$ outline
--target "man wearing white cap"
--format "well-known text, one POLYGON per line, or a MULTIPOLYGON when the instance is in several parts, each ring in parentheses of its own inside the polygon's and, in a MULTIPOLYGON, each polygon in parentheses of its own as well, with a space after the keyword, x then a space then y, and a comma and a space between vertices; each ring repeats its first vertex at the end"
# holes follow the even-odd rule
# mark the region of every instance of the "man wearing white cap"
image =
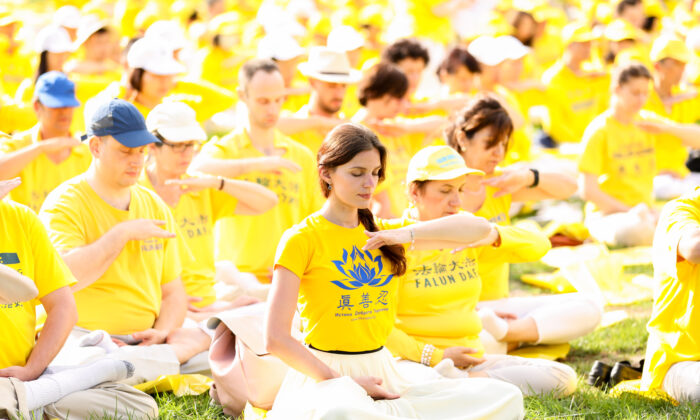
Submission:
POLYGON ((357 83, 361 78, 361 72, 352 68, 347 57, 346 53, 326 47, 315 47, 310 50, 308 61, 300 64, 299 69, 303 75, 307 77, 312 90, 309 102, 292 116, 280 118, 280 129, 286 134, 308 147, 315 155, 318 151, 325 136, 331 129, 343 121, 344 117, 340 112, 346 93, 348 84, 357 83))
POLYGON ((224 137, 207 143, 193 164, 193 169, 214 175, 257 182, 277 193, 279 204, 273 209, 260 216, 227 218, 217 224, 217 261, 229 261, 235 263, 241 271, 254 273, 264 283, 270 283, 276 244, 284 231, 320 207, 321 197, 317 187, 318 182, 314 157, 308 148, 283 135, 276 127, 285 97, 284 81, 277 65, 270 60, 256 59, 244 64, 239 74, 239 96, 248 109, 246 125, 224 137))
POLYGON ((106 85, 110 82, 119 80, 121 73, 121 68, 118 62, 112 59, 115 48, 116 37, 113 36, 107 22, 100 20, 98 16, 94 15, 87 15, 81 19, 77 34, 77 38, 74 43, 74 47, 76 50, 82 47, 84 52, 84 57, 79 60, 73 60, 66 64, 66 70, 71 73, 89 74, 101 77, 101 80, 107 80, 106 85))

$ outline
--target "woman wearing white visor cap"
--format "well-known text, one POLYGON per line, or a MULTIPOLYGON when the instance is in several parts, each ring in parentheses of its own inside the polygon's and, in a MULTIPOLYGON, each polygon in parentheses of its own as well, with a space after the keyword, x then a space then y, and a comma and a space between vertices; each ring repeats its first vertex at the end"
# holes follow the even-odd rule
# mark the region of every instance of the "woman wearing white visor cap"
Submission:
MULTIPOLYGON (((277 195, 261 185, 251 182, 201 175, 194 177, 186 175, 190 164, 201 144, 206 138, 206 134, 197 122, 195 111, 184 103, 167 101, 153 108, 146 121, 147 127, 162 142, 151 144, 146 168, 140 180, 142 185, 155 191, 171 208, 188 252, 182 252, 183 258, 192 255, 192 261, 183 264, 184 269, 182 279, 188 294, 194 300, 188 317, 201 321, 218 312, 252 302, 249 297, 232 302, 217 301, 217 295, 214 289, 216 271, 214 263, 214 222, 223 217, 230 217, 237 214, 254 215, 266 212, 277 204, 277 195)), ((234 279, 223 279, 228 284, 234 279)))

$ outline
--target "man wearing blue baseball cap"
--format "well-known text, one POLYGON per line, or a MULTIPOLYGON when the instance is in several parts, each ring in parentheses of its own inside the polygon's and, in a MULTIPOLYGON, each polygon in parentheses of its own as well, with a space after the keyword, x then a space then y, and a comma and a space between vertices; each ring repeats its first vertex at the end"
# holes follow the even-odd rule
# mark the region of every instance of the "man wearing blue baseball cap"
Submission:
POLYGON ((28 206, 38 212, 46 196, 59 184, 85 171, 90 166, 91 156, 87 147, 71 135, 70 130, 74 111, 80 104, 75 95, 75 84, 62 72, 53 71, 42 74, 37 80, 34 94, 33 107, 39 122, 30 130, 19 133, 12 138, 0 140, 0 179, 11 179, 18 176, 22 179, 22 184, 10 193, 10 197, 15 201, 28 206))
POLYGON ((40 214, 53 244, 78 280, 73 288, 78 312, 78 321, 66 344, 57 357, 56 363, 67 364, 83 363, 98 351, 114 354, 134 364, 137 370, 128 383, 136 383, 155 379, 161 375, 177 374, 181 363, 205 349, 188 339, 187 332, 180 332, 186 313, 187 297, 181 280, 180 245, 175 234, 177 226, 169 208, 155 193, 137 184, 143 166, 148 145, 159 141, 147 130, 144 118, 134 105, 119 99, 113 99, 96 107, 88 124, 88 142, 94 161, 86 173, 62 184, 48 196, 40 214))

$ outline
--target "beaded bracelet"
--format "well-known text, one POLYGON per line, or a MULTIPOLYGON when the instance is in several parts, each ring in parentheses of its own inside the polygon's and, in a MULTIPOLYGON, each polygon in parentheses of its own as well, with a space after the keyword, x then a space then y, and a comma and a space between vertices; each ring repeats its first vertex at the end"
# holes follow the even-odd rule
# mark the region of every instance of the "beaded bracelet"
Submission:
POLYGON ((421 357, 421 363, 427 366, 430 366, 430 361, 431 363, 432 356, 435 350, 435 346, 431 344, 428 344, 424 345, 421 357))

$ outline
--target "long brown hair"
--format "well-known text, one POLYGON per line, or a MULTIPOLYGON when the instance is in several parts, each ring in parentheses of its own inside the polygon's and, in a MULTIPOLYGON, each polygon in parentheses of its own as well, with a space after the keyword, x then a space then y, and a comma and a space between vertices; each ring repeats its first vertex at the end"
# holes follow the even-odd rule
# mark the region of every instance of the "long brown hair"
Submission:
MULTIPOLYGON (((318 167, 330 171, 350 161, 361 152, 372 150, 377 150, 380 157, 379 181, 384 181, 386 170, 386 150, 377 137, 371 130, 361 125, 353 123, 346 123, 335 127, 324 139, 317 156, 318 167)), ((393 273, 399 277, 406 272, 406 260, 404 246, 396 245, 385 245, 380 248, 381 254, 392 263, 393 273)), ((358 218, 367 231, 374 232, 378 231, 374 216, 369 209, 358 209, 358 218)), ((327 198, 330 194, 330 187, 324 180, 320 179, 320 184, 323 194, 327 198)))

